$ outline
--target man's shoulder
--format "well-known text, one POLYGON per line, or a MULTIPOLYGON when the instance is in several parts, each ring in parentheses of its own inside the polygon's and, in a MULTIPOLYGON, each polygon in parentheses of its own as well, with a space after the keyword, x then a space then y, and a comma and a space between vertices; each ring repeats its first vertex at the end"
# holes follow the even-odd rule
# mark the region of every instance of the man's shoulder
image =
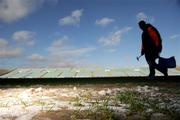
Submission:
POLYGON ((150 24, 147 24, 147 28, 151 28, 156 31, 158 30, 152 25, 150 24))
POLYGON ((149 24, 145 24, 149 27, 150 26, 152 26, 152 25, 148 23, 149 24))
POLYGON ((152 27, 150 28, 156 29, 153 25, 149 24, 147 24, 147 28, 152 27))

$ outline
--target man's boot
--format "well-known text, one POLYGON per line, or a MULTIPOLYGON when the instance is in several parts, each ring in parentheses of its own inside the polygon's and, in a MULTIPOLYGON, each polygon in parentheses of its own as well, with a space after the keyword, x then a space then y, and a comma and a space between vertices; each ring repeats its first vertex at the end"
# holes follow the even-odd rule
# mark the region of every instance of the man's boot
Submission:
POLYGON ((155 79, 155 75, 151 74, 149 74, 148 79, 149 80, 154 80, 155 79))

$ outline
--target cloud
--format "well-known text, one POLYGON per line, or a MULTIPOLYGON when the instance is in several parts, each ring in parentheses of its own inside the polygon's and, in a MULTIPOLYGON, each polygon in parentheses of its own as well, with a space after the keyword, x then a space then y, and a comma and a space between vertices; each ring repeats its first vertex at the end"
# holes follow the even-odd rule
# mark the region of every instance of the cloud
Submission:
POLYGON ((81 65, 83 65, 82 61, 82 57, 86 57, 89 53, 94 51, 97 49, 94 47, 77 47, 72 45, 66 44, 70 41, 68 37, 67 36, 63 36, 53 41, 51 45, 50 45, 48 49, 49 53, 48 58, 48 66, 53 67, 73 67, 81 65))
POLYGON ((6 58, 13 57, 17 57, 21 55, 22 53, 22 49, 20 48, 4 48, 2 49, 1 47, 0 56, 2 58, 6 58))
POLYGON ((138 21, 139 20, 144 20, 148 18, 146 14, 142 12, 141 12, 139 13, 138 13, 136 17, 138 21))
POLYGON ((175 34, 171 36, 170 37, 171 40, 174 39, 180 38, 180 34, 175 34))
POLYGON ((58 0, 44 0, 42 1, 47 2, 52 4, 56 4, 60 1, 58 0))
POLYGON ((12 38, 18 43, 24 44, 29 46, 33 46, 35 42, 35 35, 37 35, 33 32, 29 31, 18 31, 16 32, 12 35, 12 38))
POLYGON ((63 26, 66 25, 78 25, 80 23, 80 19, 82 15, 83 11, 83 9, 78 10, 72 11, 71 15, 65 17, 60 19, 59 21, 59 25, 63 26))
POLYGON ((6 39, 0 38, 0 47, 7 46, 8 45, 8 41, 4 40, 6 39))
POLYGON ((21 48, 17 48, 10 46, 7 40, 0 38, 0 58, 6 58, 15 57, 19 57, 22 53, 22 49, 21 48))
POLYGON ((139 12, 136 16, 136 18, 138 21, 143 20, 150 22, 154 22, 155 20, 153 16, 148 16, 143 12, 139 12))
POLYGON ((122 37, 123 34, 128 32, 133 28, 129 27, 124 27, 126 28, 123 28, 114 32, 111 32, 109 35, 101 37, 102 38, 98 39, 98 42, 102 44, 104 46, 115 46, 121 41, 122 37))
POLYGON ((27 57, 27 59, 34 62, 38 62, 45 61, 47 59, 45 57, 39 54, 35 53, 27 57))
POLYGON ((61 51, 59 55, 64 56, 70 56, 68 57, 73 56, 78 56, 85 55, 85 54, 93 51, 96 49, 93 47, 85 47, 83 48, 75 48, 69 49, 65 49, 62 51, 61 51))
POLYGON ((52 42, 51 48, 60 48, 64 46, 62 45, 64 45, 67 40, 68 42, 68 37, 67 36, 63 36, 63 37, 57 39, 52 42))
POLYGON ((98 25, 102 26, 106 26, 115 21, 116 20, 109 18, 106 17, 96 20, 95 24, 98 25))
POLYGON ((59 67, 77 67, 78 65, 78 63, 76 61, 68 59, 64 59, 58 56, 56 57, 51 57, 49 60, 49 61, 46 66, 49 67, 54 67, 52 68, 56 67, 54 68, 59 67))
POLYGON ((107 49, 108 52, 113 53, 117 51, 117 49, 112 49, 114 48, 110 49, 107 49))
POLYGON ((16 21, 26 16, 32 12, 36 9, 38 8, 38 6, 42 5, 44 2, 44 0, 0 0, 0 19, 1 21, 9 23, 10 22, 16 21))
POLYGON ((68 48, 58 48, 58 49, 56 48, 52 49, 51 47, 50 53, 48 59, 48 63, 47 65, 51 67, 77 67, 85 65, 85 62, 81 60, 83 59, 79 57, 85 56, 91 52, 92 52, 97 49, 93 47, 76 48, 70 48, 66 47, 68 48))
POLYGON ((55 55, 63 57, 68 57, 79 56, 84 55, 84 54, 92 51, 96 49, 93 47, 89 47, 77 48, 73 46, 69 45, 67 45, 67 41, 69 41, 69 38, 66 36, 64 36, 59 38, 55 40, 54 40, 48 49, 51 54, 51 55, 55 55))
POLYGON ((51 54, 51 55, 55 56, 59 56, 63 58, 67 58, 72 57, 70 58, 74 57, 81 56, 93 51, 97 49, 94 47, 89 47, 77 48, 69 46, 60 48, 54 47, 51 46, 49 50, 51 54))

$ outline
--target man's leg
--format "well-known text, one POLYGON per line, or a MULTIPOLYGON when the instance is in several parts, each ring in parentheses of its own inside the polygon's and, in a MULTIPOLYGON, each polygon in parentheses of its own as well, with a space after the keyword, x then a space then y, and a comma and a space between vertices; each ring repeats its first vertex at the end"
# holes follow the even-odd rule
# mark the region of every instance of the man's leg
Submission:
POLYGON ((168 77, 167 68, 164 67, 159 65, 155 62, 156 58, 153 58, 149 61, 151 61, 151 66, 153 66, 153 68, 158 70, 159 71, 164 74, 165 77, 168 77))
POLYGON ((163 73, 165 77, 168 77, 168 73, 167 68, 166 68, 162 66, 158 66, 160 65, 156 64, 155 60, 158 58, 158 55, 145 55, 146 60, 149 65, 149 68, 150 72, 149 77, 150 79, 154 77, 155 75, 155 69, 156 69, 162 73, 163 73))
POLYGON ((168 77, 168 69, 165 67, 159 65, 155 63, 155 68, 159 71, 164 74, 165 77, 168 77))
MULTIPOLYGON (((149 78, 150 79, 154 79, 155 75, 155 66, 153 60, 150 56, 146 55, 145 56, 146 60, 149 66, 149 71, 150 71, 148 79, 149 78)), ((155 60, 154 59, 154 61, 155 61, 155 60)))
POLYGON ((149 75, 149 79, 154 79, 155 75, 155 68, 153 64, 153 61, 147 61, 149 66, 149 71, 150 71, 149 75))

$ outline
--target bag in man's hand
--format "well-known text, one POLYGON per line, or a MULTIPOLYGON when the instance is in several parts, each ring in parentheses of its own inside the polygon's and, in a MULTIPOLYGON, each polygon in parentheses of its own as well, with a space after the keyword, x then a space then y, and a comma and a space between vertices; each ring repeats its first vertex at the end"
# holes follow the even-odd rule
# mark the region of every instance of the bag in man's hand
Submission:
POLYGON ((158 64, 163 67, 170 68, 175 68, 176 66, 176 61, 174 56, 173 56, 169 58, 165 58, 159 57, 159 61, 158 64))

